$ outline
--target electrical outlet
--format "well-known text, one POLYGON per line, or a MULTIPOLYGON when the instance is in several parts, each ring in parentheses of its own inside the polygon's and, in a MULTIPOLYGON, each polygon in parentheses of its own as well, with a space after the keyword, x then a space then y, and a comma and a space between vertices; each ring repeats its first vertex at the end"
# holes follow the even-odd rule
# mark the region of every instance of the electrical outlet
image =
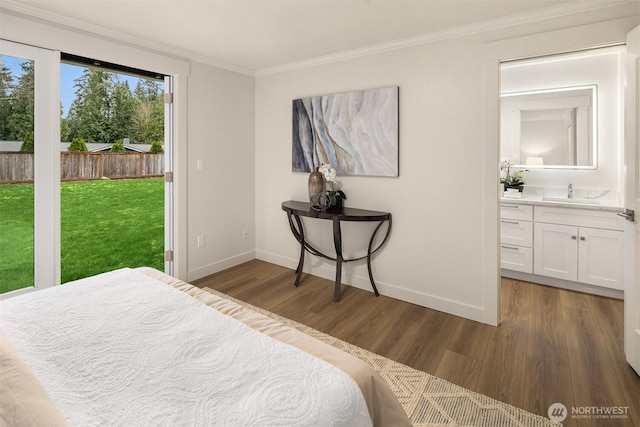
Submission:
POLYGON ((205 246, 205 237, 204 235, 200 235, 198 236, 197 237, 197 247, 200 248, 205 246))
POLYGON ((248 239, 249 235, 249 233, 248 228, 244 228, 242 232, 242 236, 243 240, 244 240, 248 239))

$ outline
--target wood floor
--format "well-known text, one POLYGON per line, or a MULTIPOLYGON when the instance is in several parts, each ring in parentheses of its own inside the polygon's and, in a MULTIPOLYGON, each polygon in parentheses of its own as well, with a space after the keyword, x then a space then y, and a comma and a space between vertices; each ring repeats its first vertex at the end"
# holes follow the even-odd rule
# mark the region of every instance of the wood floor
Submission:
POLYGON ((621 301, 507 279, 502 279, 501 302, 503 323, 497 328, 383 296, 377 298, 370 292, 344 285, 341 302, 332 302, 333 285, 331 281, 304 274, 299 288, 293 287, 295 271, 258 260, 254 260, 194 282, 196 286, 213 288, 234 297, 296 321, 396 361, 545 417, 550 404, 558 402, 567 406, 569 415, 563 424, 567 426, 640 426, 640 379, 625 361, 623 350, 623 305, 621 301), (626 418, 616 419, 595 418, 594 411, 609 411, 615 407, 618 412, 627 412, 626 418), (572 415, 573 409, 583 413, 572 415))

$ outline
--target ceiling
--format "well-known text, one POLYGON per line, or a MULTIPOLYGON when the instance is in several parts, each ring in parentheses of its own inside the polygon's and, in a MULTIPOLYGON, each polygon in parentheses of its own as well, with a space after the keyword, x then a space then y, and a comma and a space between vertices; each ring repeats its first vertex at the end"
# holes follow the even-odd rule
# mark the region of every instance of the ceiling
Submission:
POLYGON ((503 19, 507 16, 540 13, 569 5, 611 4, 610 0, 420 0, 415 1, 395 0, 0 0, 0 4, 8 9, 53 21, 61 25, 67 25, 190 58, 215 62, 249 72, 264 70, 284 65, 390 43, 410 38, 503 19))

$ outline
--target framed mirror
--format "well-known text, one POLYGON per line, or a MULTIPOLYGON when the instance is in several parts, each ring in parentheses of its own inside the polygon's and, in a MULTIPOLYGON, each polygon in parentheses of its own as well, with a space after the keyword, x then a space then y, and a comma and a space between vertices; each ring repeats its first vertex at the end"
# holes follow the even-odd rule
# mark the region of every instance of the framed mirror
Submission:
POLYGON ((597 87, 593 85, 580 86, 508 93, 501 94, 501 157, 512 161, 515 167, 532 168, 552 168, 593 169, 597 168, 597 110, 597 87))

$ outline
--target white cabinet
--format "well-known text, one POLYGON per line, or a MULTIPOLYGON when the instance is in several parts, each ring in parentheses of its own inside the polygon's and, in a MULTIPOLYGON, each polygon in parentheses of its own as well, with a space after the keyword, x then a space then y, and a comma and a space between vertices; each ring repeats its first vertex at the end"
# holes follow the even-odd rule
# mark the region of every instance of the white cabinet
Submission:
POLYGON ((546 207, 536 207, 534 231, 534 274, 621 290, 623 289, 623 225, 614 212, 607 212, 546 207), (553 221, 558 223, 542 222, 553 221), (607 227, 597 228, 591 226, 607 227))
POLYGON ((533 241, 533 207, 529 205, 507 204, 501 204, 501 211, 500 227, 501 255, 501 268, 531 274, 533 271, 533 251, 532 247, 533 241))
POLYGON ((577 281, 578 273, 578 246, 577 241, 578 228, 570 226, 553 224, 539 223, 535 224, 534 256, 535 262, 534 273, 540 275, 573 281, 577 281))
POLYGON ((623 290, 623 234, 624 220, 611 211, 505 203, 501 203, 501 269, 531 274, 532 282, 538 276, 603 287, 618 290, 623 290))
POLYGON ((580 227, 579 232, 578 267, 578 282, 587 283, 616 289, 623 290, 623 264, 624 252, 623 231, 586 228, 580 227))

